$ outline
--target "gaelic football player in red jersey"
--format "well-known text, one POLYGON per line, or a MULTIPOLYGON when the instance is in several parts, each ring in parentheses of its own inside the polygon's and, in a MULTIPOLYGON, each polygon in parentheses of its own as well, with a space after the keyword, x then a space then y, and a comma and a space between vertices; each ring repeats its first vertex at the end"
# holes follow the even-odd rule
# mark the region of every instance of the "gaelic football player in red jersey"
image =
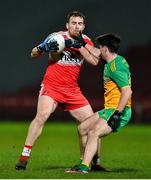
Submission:
MULTIPOLYGON (((92 42, 89 37, 83 34, 82 33, 85 27, 84 21, 85 19, 84 15, 80 12, 76 11, 70 12, 67 17, 67 21, 66 25, 67 31, 61 31, 57 33, 62 34, 65 40, 65 44, 66 46, 64 50, 60 55, 58 61, 53 62, 53 54, 52 52, 57 50, 58 46, 57 41, 51 41, 47 42, 49 35, 44 42, 37 46, 33 48, 31 53, 31 57, 36 58, 42 56, 45 52, 49 52, 49 63, 41 85, 41 88, 38 100, 37 113, 35 117, 31 123, 29 127, 27 137, 25 141, 25 145, 22 153, 16 166, 16 170, 25 170, 27 163, 32 147, 37 139, 40 135, 42 131, 44 124, 52 113, 53 113, 58 105, 60 105, 65 109, 63 110, 69 111, 72 116, 80 123, 92 115, 93 115, 93 111, 87 99, 85 98, 80 89, 77 81, 78 81, 80 70, 83 63, 84 59, 89 62, 93 65, 97 65, 99 59, 100 51, 94 47, 92 42), (74 39, 76 37, 81 38, 81 42, 74 39), (95 54, 95 56, 92 55, 95 54)), ((99 159, 99 149, 92 161, 92 169, 97 170, 105 170, 100 164, 99 159)), ((80 148, 81 158, 81 162, 83 158, 84 149, 83 147, 87 140, 87 137, 83 137, 80 141, 81 146, 80 148)), ((99 147, 99 140, 98 145, 99 147)))

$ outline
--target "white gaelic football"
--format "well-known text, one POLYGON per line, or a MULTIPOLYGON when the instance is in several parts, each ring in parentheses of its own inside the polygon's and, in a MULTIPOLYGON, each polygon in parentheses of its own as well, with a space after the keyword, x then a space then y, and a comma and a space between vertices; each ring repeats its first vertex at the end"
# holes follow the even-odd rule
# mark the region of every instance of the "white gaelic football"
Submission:
POLYGON ((59 50, 57 50, 57 53, 60 53, 64 50, 65 46, 65 39, 64 38, 61 34, 57 33, 52 33, 49 38, 50 38, 48 41, 54 40, 57 41, 59 50))

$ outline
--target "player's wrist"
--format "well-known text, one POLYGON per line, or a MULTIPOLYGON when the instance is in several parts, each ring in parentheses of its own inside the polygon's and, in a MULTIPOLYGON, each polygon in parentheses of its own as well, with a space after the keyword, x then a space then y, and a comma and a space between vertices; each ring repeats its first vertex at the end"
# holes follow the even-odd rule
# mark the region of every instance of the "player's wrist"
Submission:
POLYGON ((121 113, 120 110, 116 109, 115 112, 121 113))
POLYGON ((37 46, 37 50, 39 53, 43 53, 45 51, 42 50, 38 47, 37 46))
POLYGON ((44 51, 44 47, 42 43, 41 44, 37 46, 37 49, 39 53, 43 53, 44 51))
POLYGON ((85 42, 83 46, 84 47, 86 48, 88 44, 85 42))
POLYGON ((84 47, 88 44, 83 40, 80 42, 83 47, 84 47))
POLYGON ((120 116, 122 115, 122 112, 118 111, 120 110, 115 110, 114 114, 116 114, 120 116))
POLYGON ((117 110, 116 109, 112 116, 113 119, 116 120, 120 120, 122 114, 123 113, 117 110))

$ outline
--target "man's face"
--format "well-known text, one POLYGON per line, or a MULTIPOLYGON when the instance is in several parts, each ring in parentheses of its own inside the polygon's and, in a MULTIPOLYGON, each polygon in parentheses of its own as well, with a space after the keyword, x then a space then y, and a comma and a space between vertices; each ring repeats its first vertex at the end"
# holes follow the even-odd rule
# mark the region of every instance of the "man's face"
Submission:
POLYGON ((83 31, 85 26, 84 23, 84 19, 81 17, 77 17, 71 16, 68 23, 66 25, 66 29, 67 27, 70 36, 73 37, 71 36, 75 36, 79 35, 80 31, 82 32, 83 31))

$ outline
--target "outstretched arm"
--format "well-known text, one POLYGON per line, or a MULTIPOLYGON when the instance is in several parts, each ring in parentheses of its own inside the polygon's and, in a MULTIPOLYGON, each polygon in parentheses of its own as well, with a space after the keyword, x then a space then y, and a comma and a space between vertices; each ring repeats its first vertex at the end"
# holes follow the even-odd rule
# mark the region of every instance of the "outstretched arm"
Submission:
POLYGON ((33 58, 37 58, 42 56, 44 53, 49 52, 56 52, 58 49, 58 44, 56 40, 52 39, 51 40, 51 36, 48 36, 43 42, 36 47, 33 48, 31 53, 31 57, 33 58))

